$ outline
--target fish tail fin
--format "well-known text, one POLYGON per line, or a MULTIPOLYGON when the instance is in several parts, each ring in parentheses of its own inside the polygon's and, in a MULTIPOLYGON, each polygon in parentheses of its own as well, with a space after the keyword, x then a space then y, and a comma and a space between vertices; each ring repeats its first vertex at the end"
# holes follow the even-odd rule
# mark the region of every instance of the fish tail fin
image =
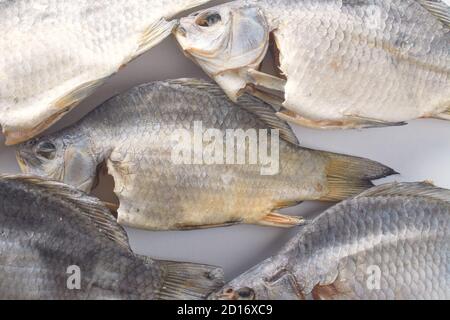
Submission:
POLYGON ((222 268, 207 265, 164 261, 159 261, 166 273, 164 279, 165 281, 159 295, 159 299, 166 300, 204 300, 213 292, 224 286, 224 276, 222 268))
POLYGON ((384 165, 374 161, 363 158, 349 156, 336 154, 328 154, 329 160, 326 170, 328 183, 328 194, 319 200, 326 201, 340 201, 359 194, 364 191, 374 186, 372 181, 375 180, 398 174, 396 171, 384 165))

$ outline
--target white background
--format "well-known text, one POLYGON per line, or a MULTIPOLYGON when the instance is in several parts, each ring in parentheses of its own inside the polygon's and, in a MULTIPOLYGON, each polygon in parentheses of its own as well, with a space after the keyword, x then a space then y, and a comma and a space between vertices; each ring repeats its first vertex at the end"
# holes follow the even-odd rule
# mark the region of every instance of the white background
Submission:
MULTIPOLYGON (((404 127, 365 130, 361 131, 318 131, 295 127, 302 146, 366 157, 379 161, 399 171, 401 175, 385 181, 414 181, 431 180, 438 186, 450 188, 450 122, 435 120, 417 120, 404 127)), ((232 278, 257 263, 273 254, 284 245, 286 241, 296 233, 296 229, 290 230, 276 229, 253 226, 236 226, 227 228, 185 232, 151 232, 128 229, 132 247, 136 253, 143 254, 156 258, 207 263, 222 266, 228 279, 232 278)), ((111 79, 95 94, 84 102, 74 111, 50 130, 54 131, 75 122, 88 112, 110 97, 139 84, 157 80, 185 77, 205 77, 197 67, 183 56, 173 39, 169 39, 132 63, 111 79)), ((20 173, 15 160, 14 148, 6 148, 0 135, 0 173, 20 173)), ((319 213, 329 205, 309 202, 285 211, 289 213, 307 216, 319 213)), ((104 178, 102 184, 96 193, 106 200, 112 196, 112 183, 104 178)))

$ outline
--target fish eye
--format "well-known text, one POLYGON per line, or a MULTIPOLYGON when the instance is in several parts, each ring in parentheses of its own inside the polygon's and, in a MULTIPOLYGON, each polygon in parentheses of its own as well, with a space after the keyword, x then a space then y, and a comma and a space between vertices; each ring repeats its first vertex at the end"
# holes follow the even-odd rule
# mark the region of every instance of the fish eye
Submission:
POLYGON ((46 159, 51 160, 55 158, 56 151, 56 147, 53 143, 48 141, 44 141, 44 142, 39 143, 36 148, 36 154, 41 157, 46 159))
POLYGON ((209 27, 213 26, 222 21, 220 14, 216 13, 208 13, 199 17, 196 22, 199 26, 204 27, 209 27))
POLYGON ((248 299, 246 300, 254 299, 255 295, 254 291, 250 288, 246 287, 244 288, 242 288, 237 291, 237 295, 242 299, 248 299))

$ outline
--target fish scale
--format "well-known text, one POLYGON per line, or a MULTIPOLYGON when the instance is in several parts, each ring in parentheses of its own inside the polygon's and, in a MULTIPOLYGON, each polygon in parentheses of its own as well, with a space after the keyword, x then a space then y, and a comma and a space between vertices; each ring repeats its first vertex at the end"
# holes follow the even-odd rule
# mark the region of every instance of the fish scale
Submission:
MULTIPOLYGON (((390 41, 390 34, 397 42, 399 30, 403 30, 413 43, 419 43, 414 36, 426 34, 419 39, 421 46, 417 45, 405 52, 418 59, 420 63, 435 65, 444 70, 448 67, 450 58, 448 42, 450 33, 439 39, 439 22, 432 23, 424 14, 419 16, 429 23, 421 24, 414 23, 405 26, 392 20, 396 13, 406 12, 402 17, 406 21, 418 18, 410 1, 369 1, 364 4, 383 8, 388 13, 381 23, 399 29, 393 33, 384 33, 382 28, 355 30, 358 42, 354 43, 349 28, 355 22, 359 28, 362 22, 350 19, 360 16, 357 9, 348 8, 347 13, 351 18, 335 27, 337 34, 328 33, 325 40, 319 40, 316 26, 304 23, 313 29, 304 29, 303 24, 287 24, 279 36, 280 50, 282 54, 281 67, 288 79, 285 105, 294 107, 299 114, 312 119, 335 119, 347 114, 393 122, 416 118, 435 111, 436 105, 428 104, 437 96, 448 97, 448 71, 441 73, 431 73, 426 69, 424 70, 417 65, 397 61, 403 68, 402 73, 396 73, 386 65, 384 69, 369 67, 376 64, 384 65, 384 61, 390 58, 376 47, 378 42, 390 41), (338 63, 342 65, 341 80, 344 84, 336 82, 330 66, 333 56, 328 47, 316 47, 314 56, 308 55, 308 48, 314 47, 314 43, 323 44, 330 40, 330 45, 339 48, 338 63), (403 96, 398 92, 416 93, 413 100, 403 96), (354 100, 344 99, 339 94, 351 95, 356 91, 354 100), (366 47, 365 42, 371 45, 373 40, 374 48, 365 52, 360 50, 366 47), (360 91, 351 89, 355 82, 365 90, 360 91), (375 108, 367 106, 380 100, 384 102, 375 108), (292 42, 292 34, 298 35, 300 42, 292 42), (381 74, 390 75, 382 80, 377 76, 381 74), (427 54, 430 46, 433 50, 431 56, 427 54), (309 64, 312 68, 303 68, 304 64, 309 64), (301 102, 297 109, 296 100, 301 102), (392 99, 393 103, 388 102, 392 99)), ((324 15, 321 8, 314 13, 304 15, 304 21, 324 21, 337 17, 324 15)), ((297 3, 298 10, 306 11, 309 7, 302 8, 303 1, 297 3)))
POLYGON ((110 212, 96 199, 90 197, 74 188, 60 183, 24 176, 0 176, 0 299, 47 299, 51 300, 78 299, 150 300, 161 299, 201 299, 222 284, 223 275, 221 270, 215 267, 195 264, 160 261, 136 255, 130 249, 125 231, 114 221, 110 212), (74 273, 67 273, 70 266, 79 266, 80 289, 72 290, 68 287, 69 278, 74 273))
POLYGON ((290 292, 289 299, 448 299, 450 292, 448 285, 449 277, 448 258, 450 234, 450 191, 442 189, 423 183, 400 184, 396 183, 374 188, 353 199, 347 200, 326 211, 305 227, 275 256, 255 267, 234 280, 212 297, 236 299, 243 288, 250 288, 256 299, 280 299, 279 291, 290 292), (376 288, 370 287, 371 268, 379 272, 376 288), (290 282, 278 282, 269 280, 281 272, 282 279, 291 275, 290 282))
POLYGON ((108 77, 115 73, 124 65, 161 41, 171 33, 174 23, 162 19, 170 19, 179 13, 190 8, 207 2, 209 0, 169 0, 165 1, 153 0, 92 0, 88 1, 48 0, 38 2, 27 0, 1 0, 0 5, 0 28, 4 33, 0 40, 0 119, 0 124, 6 136, 7 144, 16 144, 31 138, 45 130, 96 89, 108 77))
POLYGON ((287 0, 243 0, 228 3, 193 14, 181 20, 176 36, 186 55, 195 60, 225 91, 233 101, 243 92, 248 91, 279 108, 284 107, 280 116, 284 119, 298 124, 320 129, 377 127, 403 124, 407 121, 419 118, 431 118, 448 119, 450 110, 450 9, 444 2, 425 0, 370 0, 366 1, 320 0, 291 1, 287 0), (281 75, 286 81, 258 72, 271 37, 279 60, 281 75), (210 25, 201 26, 202 20, 215 15, 220 16, 210 25), (280 96, 270 95, 269 90, 280 91, 280 96), (249 85, 258 87, 249 89, 249 85))

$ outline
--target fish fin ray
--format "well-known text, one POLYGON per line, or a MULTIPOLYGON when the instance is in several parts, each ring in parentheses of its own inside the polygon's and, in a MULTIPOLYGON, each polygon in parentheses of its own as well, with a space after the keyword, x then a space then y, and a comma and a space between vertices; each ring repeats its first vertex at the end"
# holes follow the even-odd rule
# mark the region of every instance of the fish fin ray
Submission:
POLYGON ((352 290, 338 277, 334 282, 327 284, 318 284, 313 288, 311 292, 311 296, 313 300, 325 300, 346 299, 350 299, 354 298, 354 294, 352 294, 352 290))
POLYGON ((28 130, 10 130, 7 126, 3 126, 3 133, 6 139, 5 144, 8 146, 12 146, 26 141, 33 138, 39 134, 44 131, 59 120, 65 115, 70 112, 73 107, 59 110, 55 113, 41 122, 39 124, 28 130))
POLYGON ((257 88, 253 85, 248 85, 245 89, 246 92, 255 97, 263 101, 272 106, 275 111, 279 112, 284 108, 283 103, 284 105, 284 99, 279 96, 270 93, 257 88))
POLYGON ((299 115, 294 112, 287 110, 283 110, 277 114, 279 118, 288 122, 294 123, 307 128, 320 129, 324 130, 347 129, 358 129, 379 128, 397 126, 403 126, 407 124, 406 122, 387 122, 379 120, 355 116, 347 116, 341 120, 315 120, 306 118, 299 115))
POLYGON ((355 199, 366 197, 385 197, 406 196, 425 197, 443 201, 450 203, 450 190, 443 189, 435 186, 432 183, 424 181, 426 182, 404 183, 400 183, 396 182, 394 183, 385 184, 378 186, 366 191, 355 197, 355 199))
POLYGON ((58 110, 66 110, 65 113, 69 112, 72 109, 79 103, 90 95, 103 84, 107 77, 102 78, 98 79, 84 83, 79 86, 62 97, 56 100, 53 104, 58 110))
POLYGON ((60 198, 79 209, 79 214, 89 219, 90 222, 94 224, 99 231, 109 239, 129 250, 131 250, 129 244, 128 237, 124 229, 118 224, 109 210, 101 201, 84 193, 76 188, 57 181, 47 180, 41 178, 30 176, 0 176, 0 179, 12 180, 19 181, 23 183, 33 185, 43 189, 47 193, 60 198))
POLYGON ((345 121, 347 122, 354 123, 356 129, 382 128, 387 127, 405 126, 407 123, 403 121, 396 122, 392 122, 375 119, 365 117, 357 116, 347 116, 345 121))
POLYGON ((449 120, 450 122, 450 108, 447 109, 447 110, 440 114, 434 117, 434 118, 444 120, 449 120))
POLYGON ((285 91, 287 80, 265 73, 252 69, 247 69, 247 82, 254 84, 254 85, 263 87, 267 89, 283 92, 285 91))
POLYGON ((32 128, 28 130, 10 130, 6 127, 3 128, 3 132, 6 138, 6 145, 14 145, 28 140, 36 136, 50 127, 73 109, 83 100, 92 94, 98 87, 102 85, 107 77, 87 82, 79 86, 75 89, 67 93, 52 103, 51 106, 56 111, 48 117, 32 128))
MULTIPOLYGON (((299 145, 299 141, 294 132, 288 123, 278 118, 275 109, 270 105, 248 94, 244 94, 238 98, 237 105, 255 116, 270 128, 279 130, 282 139, 295 145, 299 145)), ((208 93, 221 99, 229 99, 223 91, 218 85, 207 81, 196 79, 178 79, 166 81, 166 83, 184 86, 194 88, 203 91, 207 91, 208 93)))
POLYGON ((203 300, 207 298, 209 294, 221 288, 224 284, 224 276, 222 268, 207 265, 166 261, 157 261, 162 266, 166 273, 165 278, 164 276, 165 281, 159 293, 158 298, 162 300, 203 300))
POLYGON ((271 227, 284 228, 289 228, 297 226, 303 225, 307 222, 302 217, 290 216, 272 212, 261 219, 258 223, 258 225, 271 227))
POLYGON ((157 21, 147 28, 144 32, 139 40, 138 48, 134 54, 127 60, 123 63, 125 64, 137 57, 141 55, 154 47, 170 36, 177 23, 176 21, 168 21, 163 18, 157 21))
POLYGON ((422 6, 440 21, 447 27, 450 28, 450 8, 447 4, 442 1, 438 0, 417 0, 422 6))
POLYGON ((324 153, 325 156, 330 158, 326 169, 328 188, 328 194, 319 200, 326 201, 340 201, 356 195, 374 186, 372 181, 397 174, 394 170, 380 163, 368 159, 336 154, 330 154, 324 153))

